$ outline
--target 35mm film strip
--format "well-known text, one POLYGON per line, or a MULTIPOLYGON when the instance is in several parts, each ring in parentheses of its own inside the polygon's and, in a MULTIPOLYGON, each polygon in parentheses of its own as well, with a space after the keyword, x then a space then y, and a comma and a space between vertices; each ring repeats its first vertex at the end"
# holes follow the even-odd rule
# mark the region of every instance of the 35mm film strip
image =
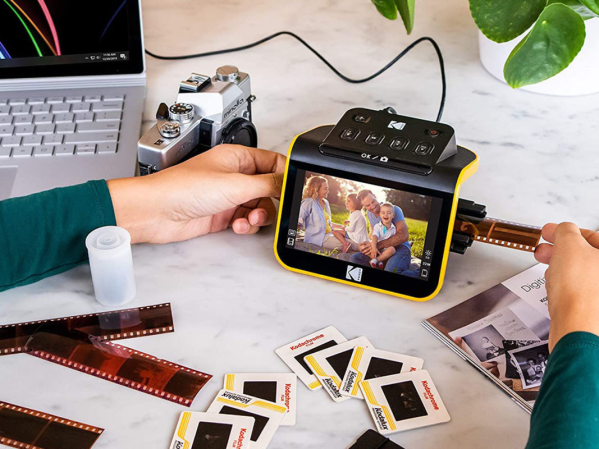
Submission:
POLYGON ((515 249, 528 252, 534 252, 539 244, 541 237, 541 228, 492 218, 487 218, 480 220, 470 220, 466 217, 458 215, 455 222, 454 231, 470 235, 476 241, 515 249))
POLYGON ((0 326, 0 350, 3 355, 24 353, 149 394, 189 407, 202 387, 211 379, 211 375, 198 371, 113 343, 114 340, 160 334, 174 331, 173 319, 170 304, 159 305, 94 314, 83 315, 0 326))
POLYGON ((90 449, 102 433, 104 429, 53 415, 0 401, 0 444, 16 448, 25 449, 90 449))
POLYGON ((56 328, 55 323, 46 323, 45 327, 32 336, 28 343, 28 354, 55 363, 149 394, 184 405, 189 406, 197 394, 212 376, 108 341, 104 341, 97 337, 91 337, 81 332, 56 328))
POLYGON ((26 343, 34 333, 48 323, 55 323, 65 329, 79 331, 94 336, 99 337, 103 340, 117 340, 170 332, 175 331, 170 303, 157 305, 91 314, 73 316, 13 324, 0 325, 0 355, 7 355, 16 353, 25 352, 26 343))

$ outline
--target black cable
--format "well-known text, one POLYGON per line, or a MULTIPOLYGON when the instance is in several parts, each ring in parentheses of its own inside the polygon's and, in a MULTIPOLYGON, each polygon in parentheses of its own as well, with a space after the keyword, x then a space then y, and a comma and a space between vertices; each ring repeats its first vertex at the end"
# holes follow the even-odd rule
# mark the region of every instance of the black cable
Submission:
POLYGON ((344 75, 330 63, 317 51, 299 36, 289 31, 280 31, 250 44, 238 47, 222 50, 213 51, 195 54, 178 56, 159 56, 145 49, 146 54, 157 59, 164 60, 179 60, 197 58, 229 53, 250 49, 275 38, 282 35, 291 36, 300 42, 314 54, 328 67, 338 76, 345 81, 354 84, 365 83, 377 77, 386 71, 413 48, 420 43, 426 41, 430 42, 436 51, 439 60, 442 84, 442 95, 439 110, 436 121, 440 121, 444 110, 446 95, 446 80, 444 62, 440 48, 434 39, 427 37, 421 37, 409 45, 384 67, 372 75, 361 79, 353 79, 344 75))

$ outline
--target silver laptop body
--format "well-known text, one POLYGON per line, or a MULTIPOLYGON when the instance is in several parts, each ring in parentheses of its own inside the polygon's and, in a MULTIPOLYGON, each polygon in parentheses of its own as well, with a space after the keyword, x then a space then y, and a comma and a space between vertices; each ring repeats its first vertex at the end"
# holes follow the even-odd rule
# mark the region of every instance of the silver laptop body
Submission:
MULTIPOLYGON (((0 11, 0 199, 21 196, 57 187, 72 185, 92 180, 134 176, 137 166, 137 143, 140 132, 146 81, 140 1, 136 0, 107 0, 97 4, 99 11, 90 19, 89 10, 79 33, 91 33, 89 39, 84 35, 78 41, 68 34, 61 36, 61 19, 56 11, 36 11, 37 2, 30 2, 29 9, 0 11), (16 35, 13 40, 2 33, 8 24, 16 35), (20 40, 18 25, 23 27, 20 40), (84 51, 89 43, 90 51, 84 51)), ((67 8, 65 24, 73 21, 77 14, 85 12, 74 7, 80 3, 73 0, 60 0, 67 8)))

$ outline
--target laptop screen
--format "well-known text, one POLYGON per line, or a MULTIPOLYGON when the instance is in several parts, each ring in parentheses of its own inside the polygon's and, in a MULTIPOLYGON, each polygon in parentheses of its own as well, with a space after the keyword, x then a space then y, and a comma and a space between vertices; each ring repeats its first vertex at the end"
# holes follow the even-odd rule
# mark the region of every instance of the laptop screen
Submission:
POLYGON ((0 0, 0 78, 15 78, 142 73, 143 61, 140 10, 138 0, 104 0, 92 2, 83 0, 0 0))

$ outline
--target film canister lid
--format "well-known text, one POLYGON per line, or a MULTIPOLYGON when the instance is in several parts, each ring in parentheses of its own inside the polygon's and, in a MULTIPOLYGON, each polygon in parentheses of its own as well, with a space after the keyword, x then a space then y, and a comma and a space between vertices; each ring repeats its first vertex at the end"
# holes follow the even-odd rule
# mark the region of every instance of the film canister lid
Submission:
POLYGON ((87 237, 85 242, 88 252, 90 266, 96 299, 101 304, 107 306, 118 306, 129 302, 136 296, 136 289, 133 268, 131 245, 131 237, 128 231, 120 227, 114 226, 105 226, 92 231, 87 237))

